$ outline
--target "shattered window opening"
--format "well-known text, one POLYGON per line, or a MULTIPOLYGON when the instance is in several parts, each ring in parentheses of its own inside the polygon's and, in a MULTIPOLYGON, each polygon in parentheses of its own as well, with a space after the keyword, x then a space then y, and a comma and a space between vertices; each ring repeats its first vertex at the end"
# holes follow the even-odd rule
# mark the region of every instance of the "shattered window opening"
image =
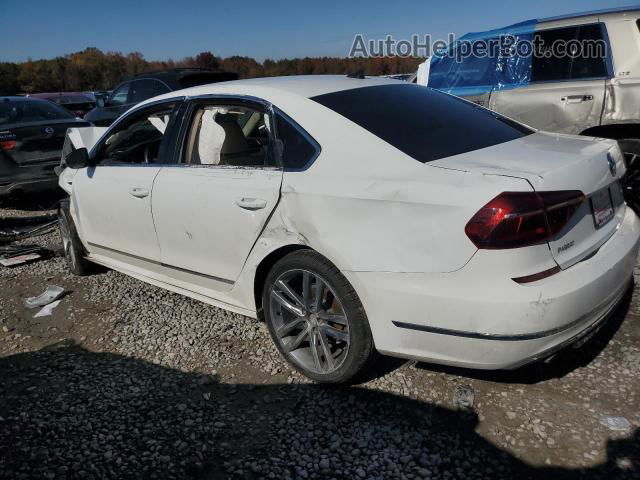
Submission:
POLYGON ((192 118, 183 159, 184 164, 193 165, 252 167, 272 167, 276 165, 273 156, 271 146, 271 131, 268 114, 262 111, 244 106, 220 105, 208 105, 197 109, 192 118))

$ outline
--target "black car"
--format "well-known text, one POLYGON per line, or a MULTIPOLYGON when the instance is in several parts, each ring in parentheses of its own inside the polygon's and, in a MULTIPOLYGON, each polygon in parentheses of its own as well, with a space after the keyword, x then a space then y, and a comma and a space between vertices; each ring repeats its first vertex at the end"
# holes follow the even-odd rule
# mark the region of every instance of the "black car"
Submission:
POLYGON ((238 75, 230 72, 192 68, 185 68, 147 73, 138 75, 118 85, 107 99, 96 97, 97 106, 83 117, 97 126, 108 126, 123 113, 134 105, 149 98, 172 91, 194 86, 232 80, 236 80, 238 75))
POLYGON ((23 191, 32 191, 52 188, 57 185, 57 177, 53 169, 60 163, 61 152, 68 128, 90 126, 89 122, 76 118, 72 113, 50 101, 28 97, 0 97, 0 196, 23 191))

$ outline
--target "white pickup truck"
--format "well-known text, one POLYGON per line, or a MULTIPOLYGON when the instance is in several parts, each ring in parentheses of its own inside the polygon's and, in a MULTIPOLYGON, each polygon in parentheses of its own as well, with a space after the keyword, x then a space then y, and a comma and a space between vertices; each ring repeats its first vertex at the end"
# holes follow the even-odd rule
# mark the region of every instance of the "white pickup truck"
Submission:
POLYGON ((640 188, 640 8, 626 7, 528 21, 487 32, 472 33, 460 38, 487 39, 504 33, 542 43, 549 48, 554 42, 577 43, 599 42, 605 46, 602 56, 572 55, 531 56, 530 60, 505 66, 504 62, 470 56, 459 61, 452 58, 431 58, 428 69, 424 64, 418 71, 417 82, 466 99, 538 129, 554 132, 617 139, 624 153, 628 167, 627 188, 636 191, 640 188), (504 73, 512 73, 511 77, 503 81, 504 73), (429 72, 421 76, 421 70, 429 72))

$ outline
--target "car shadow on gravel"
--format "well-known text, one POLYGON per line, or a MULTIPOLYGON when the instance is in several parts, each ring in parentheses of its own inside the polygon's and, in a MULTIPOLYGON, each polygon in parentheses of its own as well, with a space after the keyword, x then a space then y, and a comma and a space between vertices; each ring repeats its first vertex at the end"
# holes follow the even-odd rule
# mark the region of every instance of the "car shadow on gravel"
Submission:
POLYGON ((625 319, 632 321, 635 317, 627 318, 631 305, 633 285, 631 285, 619 305, 594 336, 584 344, 577 348, 570 346, 562 350, 552 357, 514 370, 503 370, 489 371, 460 368, 429 364, 420 362, 416 366, 422 369, 482 380, 502 383, 525 384, 534 384, 562 377, 579 368, 589 365, 606 347, 620 328, 625 319))
POLYGON ((618 460, 625 457, 638 466, 638 431, 633 439, 609 443, 607 463, 589 470, 532 467, 483 439, 475 430, 479 422, 474 412, 455 411, 394 395, 355 387, 327 387, 304 384, 252 385, 220 383, 217 377, 196 375, 113 354, 91 352, 71 343, 61 343, 36 352, 18 354, 0 359, 0 478, 74 478, 91 479, 114 478, 189 478, 212 479, 241 478, 340 478, 548 478, 625 478, 638 472, 617 470, 618 460))

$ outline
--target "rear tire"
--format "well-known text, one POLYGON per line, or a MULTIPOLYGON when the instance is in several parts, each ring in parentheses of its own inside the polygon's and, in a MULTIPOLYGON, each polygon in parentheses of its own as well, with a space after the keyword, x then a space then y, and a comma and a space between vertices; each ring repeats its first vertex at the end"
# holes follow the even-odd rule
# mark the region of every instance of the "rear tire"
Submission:
POLYGON ((66 261, 70 271, 74 274, 80 276, 87 276, 91 271, 91 264, 85 258, 86 252, 81 242, 70 213, 70 200, 61 200, 58 212, 58 216, 59 228, 63 243, 63 249, 66 261))
POLYGON ((626 202, 636 213, 640 215, 640 139, 620 139, 618 143, 624 155, 625 163, 627 171, 624 178, 624 193, 626 202))
POLYGON ((353 379, 375 356, 375 348, 365 311, 353 287, 334 265, 318 253, 308 250, 299 250, 286 255, 275 264, 267 276, 263 290, 262 303, 266 322, 272 338, 282 356, 297 370, 309 378, 321 383, 343 383, 353 379))

